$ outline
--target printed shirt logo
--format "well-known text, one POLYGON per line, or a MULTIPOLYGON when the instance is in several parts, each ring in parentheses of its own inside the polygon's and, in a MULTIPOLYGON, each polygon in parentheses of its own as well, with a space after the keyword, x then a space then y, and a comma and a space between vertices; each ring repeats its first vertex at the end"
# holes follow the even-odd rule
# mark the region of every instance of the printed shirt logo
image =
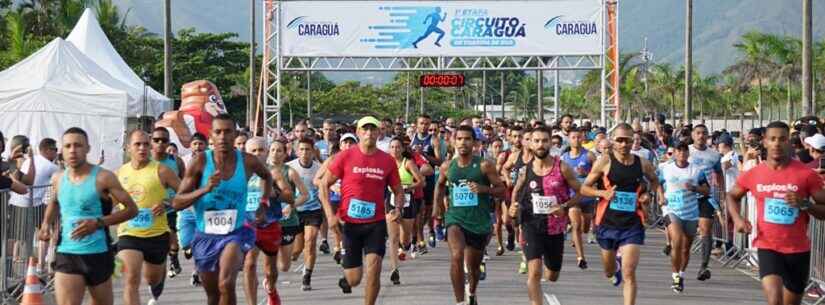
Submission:
POLYGON ((795 192, 799 190, 799 187, 796 185, 788 183, 789 184, 778 184, 772 183, 774 184, 756 184, 756 191, 760 193, 765 192, 772 192, 773 194, 768 197, 781 198, 785 198, 785 194, 789 192, 795 192))
POLYGON ((384 179, 385 173, 382 169, 378 168, 364 167, 353 167, 352 170, 353 174, 362 174, 367 178, 380 180, 384 179))

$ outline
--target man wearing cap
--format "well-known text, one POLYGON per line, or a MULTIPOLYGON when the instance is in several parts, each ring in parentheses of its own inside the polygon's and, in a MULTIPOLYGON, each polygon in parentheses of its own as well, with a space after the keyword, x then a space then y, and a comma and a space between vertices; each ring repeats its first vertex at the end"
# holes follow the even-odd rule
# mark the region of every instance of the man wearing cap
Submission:
POLYGON ((340 228, 344 250, 342 264, 344 268, 344 277, 339 280, 339 286, 344 293, 351 293, 353 287, 361 283, 362 275, 363 256, 366 256, 367 270, 364 305, 374 305, 380 289, 380 277, 382 260, 385 253, 387 236, 386 221, 398 221, 404 198, 396 163, 390 155, 377 149, 376 144, 379 134, 380 121, 368 115, 357 122, 357 131, 360 141, 357 147, 340 152, 332 162, 320 185, 319 196, 326 212, 329 228, 337 231, 340 218, 340 228), (329 198, 331 185, 341 179, 341 203, 337 211, 333 210, 329 198), (392 205, 398 208, 388 213, 384 211, 384 189, 391 187, 396 202, 392 205), (389 214, 389 219, 385 219, 385 214, 389 214))
POLYGON ((825 159, 825 137, 821 134, 815 134, 811 136, 804 139, 804 142, 808 148, 810 154, 813 159, 811 162, 806 163, 806 166, 815 170, 818 174, 823 175, 825 172, 825 168, 819 165, 822 164, 822 159, 825 159))

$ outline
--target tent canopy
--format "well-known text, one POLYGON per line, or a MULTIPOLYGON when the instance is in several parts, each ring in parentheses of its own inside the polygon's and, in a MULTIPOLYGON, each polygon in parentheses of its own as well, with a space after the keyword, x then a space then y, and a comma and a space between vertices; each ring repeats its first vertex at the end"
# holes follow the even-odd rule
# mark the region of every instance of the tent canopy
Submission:
POLYGON ((9 138, 15 135, 27 135, 34 144, 45 138, 52 138, 59 142, 64 131, 70 127, 81 127, 88 133, 91 149, 89 158, 95 164, 101 153, 105 151, 105 167, 112 169, 122 163, 122 140, 126 124, 126 109, 129 98, 126 85, 109 75, 71 44, 57 37, 47 45, 19 63, 0 73, 0 129, 9 138))
POLYGON ((132 70, 117 52, 103 31, 91 9, 87 8, 66 40, 72 43, 82 52, 113 77, 129 87, 128 93, 132 97, 128 106, 128 117, 148 116, 158 117, 162 112, 172 110, 172 101, 150 87, 146 86, 144 81, 132 70))

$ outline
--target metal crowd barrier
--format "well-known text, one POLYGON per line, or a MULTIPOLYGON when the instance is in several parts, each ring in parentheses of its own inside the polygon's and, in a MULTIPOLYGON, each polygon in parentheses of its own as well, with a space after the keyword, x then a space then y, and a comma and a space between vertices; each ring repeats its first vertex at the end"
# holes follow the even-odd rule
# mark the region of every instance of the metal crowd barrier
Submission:
POLYGON ((825 221, 812 219, 810 226, 810 237, 812 241, 810 269, 810 282, 806 290, 806 292, 812 289, 818 289, 821 294, 817 297, 806 296, 805 304, 816 305, 825 304, 825 293, 823 293, 823 288, 825 288, 825 221))
MULTIPOLYGON (((51 185, 30 187, 27 195, 11 194, 9 190, 0 190, 0 238, 3 242, 0 246, 0 291, 0 301, 4 304, 18 304, 24 289, 29 257, 38 256, 41 243, 37 238, 37 230, 40 226, 45 212, 46 204, 41 204, 33 208, 32 204, 35 200, 35 193, 41 191, 45 193, 42 199, 38 198, 37 201, 47 202, 51 194, 51 185), (15 202, 28 206, 22 207, 10 204, 15 202), (17 201, 13 201, 12 196, 17 196, 17 201)), ((47 274, 39 274, 48 291, 51 287, 47 274)), ((41 266, 47 266, 46 262, 40 262, 41 266)))

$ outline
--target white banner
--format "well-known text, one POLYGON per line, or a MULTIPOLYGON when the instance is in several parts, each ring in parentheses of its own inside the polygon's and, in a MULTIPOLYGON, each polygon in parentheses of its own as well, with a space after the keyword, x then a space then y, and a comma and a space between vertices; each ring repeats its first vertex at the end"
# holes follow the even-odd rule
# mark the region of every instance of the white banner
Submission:
POLYGON ((281 19, 281 55, 286 56, 456 56, 598 55, 603 53, 602 40, 603 25, 601 0, 564 0, 560 1, 328 1, 283 1, 281 19))

